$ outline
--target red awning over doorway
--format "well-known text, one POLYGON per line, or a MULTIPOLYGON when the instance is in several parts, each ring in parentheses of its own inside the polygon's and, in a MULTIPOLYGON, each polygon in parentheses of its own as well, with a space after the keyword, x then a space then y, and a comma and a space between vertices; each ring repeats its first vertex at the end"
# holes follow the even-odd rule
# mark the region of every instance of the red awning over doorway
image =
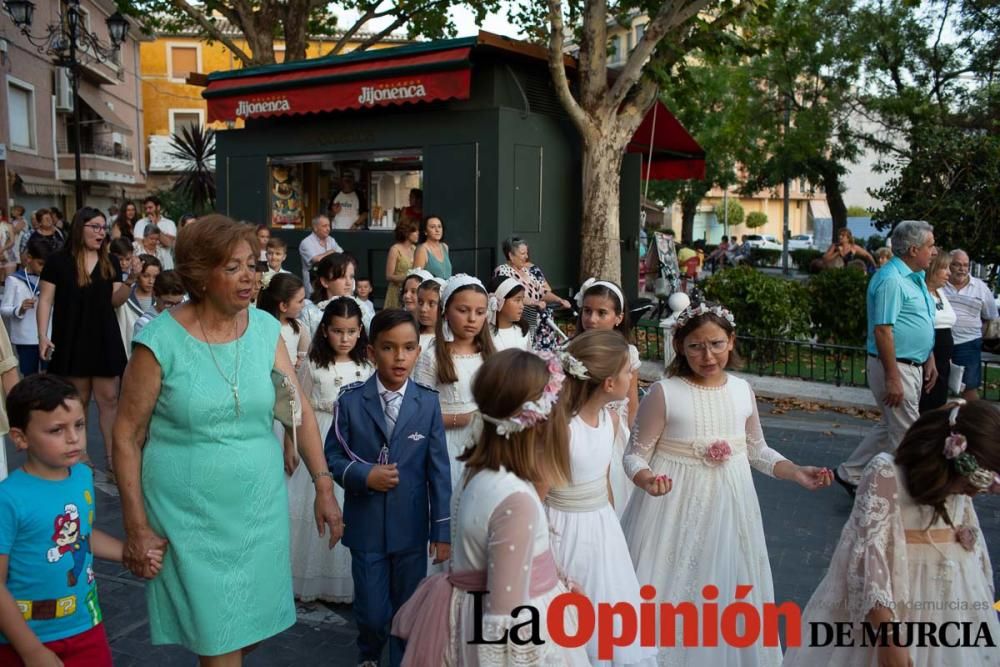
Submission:
POLYGON ((432 50, 409 49, 398 57, 371 58, 378 51, 359 54, 367 57, 354 59, 349 56, 332 59, 321 58, 292 64, 267 66, 241 71, 212 74, 203 95, 208 100, 208 122, 348 110, 454 99, 468 99, 470 93, 471 47, 463 46, 457 48, 432 50))
POLYGON ((645 180, 669 180, 702 179, 705 175, 705 152, 670 111, 662 102, 656 101, 646 115, 627 147, 627 152, 643 154, 641 178, 645 180))

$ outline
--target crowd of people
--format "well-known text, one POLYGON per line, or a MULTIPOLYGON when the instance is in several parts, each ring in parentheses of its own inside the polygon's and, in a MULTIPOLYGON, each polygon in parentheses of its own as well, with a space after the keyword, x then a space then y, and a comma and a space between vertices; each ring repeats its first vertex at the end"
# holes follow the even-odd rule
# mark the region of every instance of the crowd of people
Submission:
MULTIPOLYGON (((353 605, 359 665, 377 666, 386 650, 392 665, 781 665, 783 652, 760 637, 746 646, 653 644, 638 635, 601 656, 598 634, 574 648, 555 642, 544 619, 559 595, 572 589, 596 604, 675 603, 710 598, 717 606, 774 604, 773 576, 751 469, 815 492, 839 481, 858 495, 829 569, 804 614, 815 621, 952 621, 948 608, 909 611, 901 605, 918 595, 974 600, 990 598, 993 577, 970 495, 1000 492, 1000 456, 994 444, 1000 413, 982 401, 949 402, 947 391, 918 418, 919 394, 936 392, 935 327, 950 330, 951 359, 971 354, 969 320, 982 290, 968 276, 968 257, 959 250, 932 266, 934 241, 927 223, 900 223, 893 235, 894 258, 873 278, 869 293, 870 382, 885 410, 882 422, 838 471, 789 461, 765 441, 753 389, 735 374, 737 322, 723 304, 695 302, 676 315, 673 362, 641 398, 627 302, 620 284, 596 277, 584 281, 572 305, 553 292, 522 238, 509 238, 490 283, 453 271, 440 217, 401 220, 384 270, 389 289, 379 310, 372 300, 372 284, 331 236, 331 219, 318 215, 301 245, 302 277, 283 269, 288 245, 267 230, 215 214, 174 226, 153 200, 144 203, 146 219, 126 205, 111 225, 97 209, 82 208, 65 228, 65 247, 53 249, 55 233, 34 232, 7 282, 0 311, 10 320, 11 344, 0 328, 0 373, 11 440, 27 459, 0 487, 0 660, 5 665, 111 665, 92 566, 94 556, 120 562, 145 580, 152 642, 185 646, 206 666, 236 666, 261 642, 296 623, 295 599, 353 605), (94 396, 111 476, 119 488, 125 539, 120 541, 95 529, 93 475, 87 455, 85 413, 94 396), (551 321, 550 305, 577 310, 575 334, 570 340, 551 321), (528 607, 543 618, 536 642, 520 636, 528 607)), ((989 647, 912 648, 892 644, 843 652, 805 645, 783 657, 792 664, 985 665, 996 656, 989 647)), ((1000 636, 996 614, 970 616, 1000 636)), ((661 631, 687 635, 681 615, 661 631)), ((573 637, 579 617, 567 612, 563 631, 573 637)))

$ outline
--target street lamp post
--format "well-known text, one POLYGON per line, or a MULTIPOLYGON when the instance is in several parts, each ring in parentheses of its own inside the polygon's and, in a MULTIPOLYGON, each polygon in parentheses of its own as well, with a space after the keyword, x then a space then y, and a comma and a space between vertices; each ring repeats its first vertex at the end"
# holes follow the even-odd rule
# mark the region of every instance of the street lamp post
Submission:
POLYGON ((106 20, 111 44, 106 46, 96 34, 88 31, 81 20, 83 13, 78 0, 67 0, 63 6, 62 20, 54 24, 46 25, 44 35, 36 37, 30 31, 35 5, 31 0, 4 0, 5 9, 17 28, 40 53, 53 57, 58 66, 67 68, 70 74, 73 102, 75 195, 77 211, 84 206, 83 185, 81 171, 81 147, 82 125, 80 114, 79 83, 81 66, 86 62, 105 62, 113 58, 127 38, 129 26, 127 19, 117 11, 106 20))

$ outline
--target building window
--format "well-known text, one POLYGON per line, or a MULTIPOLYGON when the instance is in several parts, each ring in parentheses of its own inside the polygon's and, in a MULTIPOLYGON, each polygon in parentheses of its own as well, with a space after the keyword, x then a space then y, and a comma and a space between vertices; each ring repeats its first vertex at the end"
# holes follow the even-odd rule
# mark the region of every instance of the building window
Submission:
POLYGON ((168 78, 185 82, 189 74, 201 71, 200 62, 200 49, 196 46, 186 46, 172 45, 168 47, 168 78))
POLYGON ((608 65, 617 65, 622 59, 622 39, 620 35, 618 35, 611 38, 610 43, 608 59, 608 65))
POLYGON ((634 47, 633 38, 633 33, 630 29, 626 34, 627 44, 627 49, 626 53, 631 53, 634 47))
POLYGON ((17 149, 36 150, 37 146, 35 119, 34 88, 29 84, 8 79, 9 126, 11 147, 17 149))
POLYGON ((638 44, 641 40, 644 34, 646 27, 646 23, 640 23, 635 26, 635 43, 638 44))
POLYGON ((192 109, 172 109, 170 112, 170 130, 171 134, 181 134, 185 127, 195 128, 204 124, 203 114, 204 110, 192 109))

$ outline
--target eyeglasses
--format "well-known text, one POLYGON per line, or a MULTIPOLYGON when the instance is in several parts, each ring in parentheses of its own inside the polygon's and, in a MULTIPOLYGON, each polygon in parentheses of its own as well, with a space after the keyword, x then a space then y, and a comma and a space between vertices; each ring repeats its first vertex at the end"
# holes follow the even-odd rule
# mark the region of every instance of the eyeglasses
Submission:
POLYGON ((106 229, 105 226, 97 223, 90 223, 88 224, 84 224, 83 227, 89 229, 94 232, 97 233, 97 232, 106 233, 106 229))
POLYGON ((693 353, 703 352, 707 350, 713 353, 722 353, 727 347, 730 341, 723 339, 698 343, 693 343, 685 345, 685 350, 689 353, 695 354, 693 353))

